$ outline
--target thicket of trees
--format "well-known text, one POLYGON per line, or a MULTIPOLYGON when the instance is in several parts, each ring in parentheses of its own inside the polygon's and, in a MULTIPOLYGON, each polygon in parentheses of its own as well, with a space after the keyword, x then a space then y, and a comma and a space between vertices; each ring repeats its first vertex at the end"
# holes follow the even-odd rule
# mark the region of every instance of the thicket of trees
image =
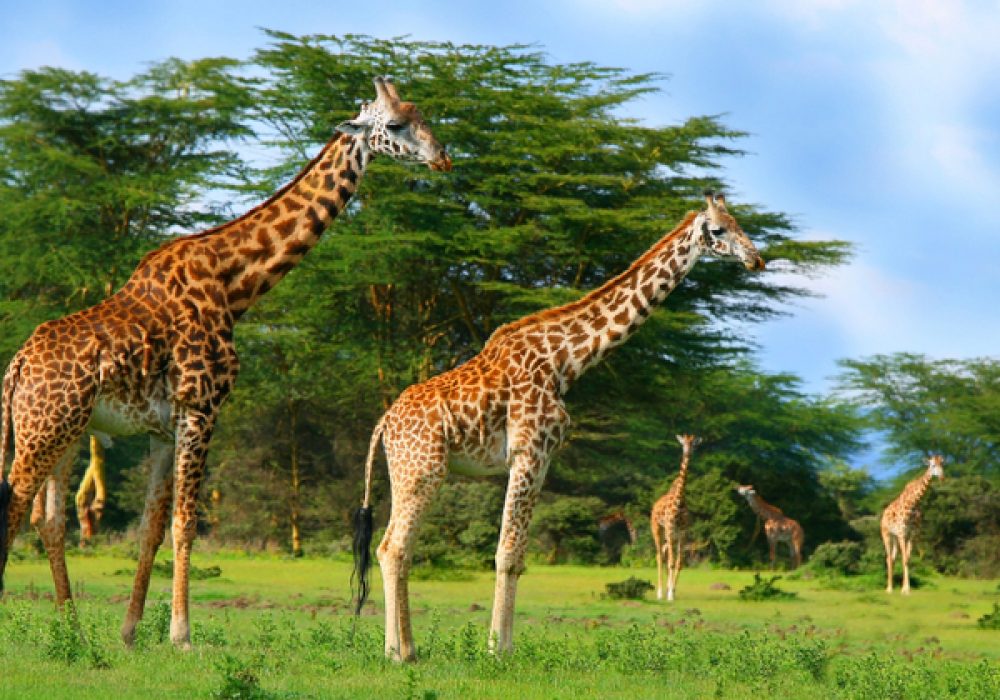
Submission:
MULTIPOLYGON (((164 62, 125 82, 56 69, 25 72, 0 86, 0 358, 5 362, 38 322, 93 304, 124 281, 142 254, 171 236, 222 220, 267 196, 297 171, 372 92, 372 75, 392 74, 403 96, 417 103, 456 163, 447 175, 375 160, 353 203, 301 265, 245 317, 236 334, 243 370, 214 439, 206 500, 207 528, 220 540, 318 549, 343 540, 362 487, 362 467, 370 431, 381 412, 404 387, 470 358, 498 325, 538 309, 574 299, 622 269, 699 202, 703 188, 721 188, 720 162, 739 155, 740 134, 711 116, 695 116, 678 125, 650 126, 621 116, 631 103, 659 87, 663 77, 585 63, 556 65, 530 46, 471 46, 354 36, 295 36, 268 31, 267 44, 245 65, 225 58, 164 62)), ((550 470, 535 529, 537 551, 550 559, 614 560, 600 544, 596 519, 618 509, 631 515, 647 548, 646 513, 678 469, 675 433, 696 432, 706 439, 694 458, 689 486, 696 554, 726 562, 747 563, 765 552, 763 542, 750 543, 754 517, 732 491, 736 483, 750 483, 804 525, 810 545, 857 536, 848 521, 871 511, 877 493, 863 475, 845 466, 869 425, 882 429, 902 455, 945 450, 938 442, 906 442, 908 398, 881 393, 879 359, 845 365, 844 396, 827 398, 804 395, 795 376, 763 374, 753 363, 752 324, 774 316, 804 291, 731 265, 701 263, 636 336, 585 377, 566 397, 575 429, 550 470)), ((503 481, 456 481, 446 486, 421 536, 420 558, 442 564, 485 565, 493 559, 503 481)), ((737 201, 731 209, 769 261, 781 260, 783 272, 803 274, 846 262, 850 250, 840 241, 796 241, 786 215, 737 201)), ((112 493, 105 524, 122 529, 139 513, 141 441, 123 441, 107 454, 112 493)), ((976 423, 937 425, 968 475, 996 481, 988 416, 976 423)), ((997 370, 983 360, 983 394, 956 412, 984 413, 996 393, 987 381, 997 370)), ((976 374, 971 366, 943 365, 934 392, 946 386, 945 374, 976 374)), ((378 474, 374 499, 383 510, 389 505, 384 471, 378 474)))

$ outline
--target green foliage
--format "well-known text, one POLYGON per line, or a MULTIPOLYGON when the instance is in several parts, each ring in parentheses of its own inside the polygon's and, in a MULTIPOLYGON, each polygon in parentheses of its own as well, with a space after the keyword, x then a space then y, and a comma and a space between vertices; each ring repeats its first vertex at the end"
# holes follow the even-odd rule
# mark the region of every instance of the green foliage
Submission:
POLYGON ((276 696, 263 690, 260 686, 260 680, 255 667, 259 667, 262 657, 258 657, 249 661, 245 661, 234 655, 226 654, 217 662, 216 667, 222 675, 222 686, 212 692, 211 697, 217 700, 265 700, 276 696))
POLYGON ((776 581, 782 578, 779 574, 764 580, 759 573, 754 573, 754 582, 741 589, 738 594, 741 600, 750 601, 759 601, 777 599, 792 599, 797 597, 797 593, 782 590, 775 585, 776 581))
POLYGON ((977 624, 980 628, 985 629, 1000 630, 1000 603, 994 603, 992 612, 986 613, 977 620, 977 624))
POLYGON ((606 596, 612 599, 643 600, 647 592, 656 588, 650 581, 633 577, 627 579, 619 582, 614 582, 606 584, 606 596))
POLYGON ((590 496, 586 497, 563 496, 559 498, 544 501, 537 506, 531 525, 532 533, 538 538, 540 550, 546 554, 547 563, 594 563, 601 553, 599 534, 599 520, 608 508, 599 498, 590 496))
POLYGON ((487 569, 492 567, 497 547, 504 494, 502 489, 490 482, 462 480, 444 484, 437 493, 425 517, 419 533, 414 554, 414 561, 419 564, 430 564, 436 568, 454 566, 475 569, 487 569))
POLYGON ((978 475, 995 481, 999 476, 996 457, 1000 444, 1000 362, 987 358, 967 360, 931 360, 921 355, 909 353, 898 353, 859 360, 845 360, 840 363, 844 369, 839 378, 838 387, 843 396, 865 410, 872 427, 885 432, 889 444, 888 455, 898 461, 912 463, 935 453, 945 456, 945 471, 948 476, 978 475))
POLYGON ((860 573, 864 548, 859 542, 826 542, 819 545, 812 554, 806 566, 812 571, 822 575, 833 575, 846 576, 860 573))

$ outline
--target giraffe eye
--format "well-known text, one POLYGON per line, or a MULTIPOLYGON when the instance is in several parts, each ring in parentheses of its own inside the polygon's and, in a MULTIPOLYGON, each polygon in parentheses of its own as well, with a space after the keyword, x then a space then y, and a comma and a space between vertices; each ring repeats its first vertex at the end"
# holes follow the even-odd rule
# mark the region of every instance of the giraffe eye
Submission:
POLYGON ((385 125, 387 129, 392 132, 399 132, 405 129, 407 125, 405 123, 397 122, 389 122, 385 125))

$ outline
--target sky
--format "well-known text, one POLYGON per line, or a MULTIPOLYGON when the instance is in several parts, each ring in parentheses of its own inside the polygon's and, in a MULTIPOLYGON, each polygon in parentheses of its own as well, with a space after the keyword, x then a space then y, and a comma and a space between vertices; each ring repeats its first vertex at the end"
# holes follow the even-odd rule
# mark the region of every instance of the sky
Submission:
POLYGON ((840 239, 854 244, 851 263, 798 283, 817 295, 785 308, 789 315, 751 329, 760 348, 759 362, 764 371, 796 373, 808 392, 829 391, 839 360, 907 350, 941 359, 1000 355, 1000 301, 996 296, 1000 254, 1000 3, 956 0, 760 0, 752 2, 705 0, 513 0, 489 3, 465 1, 282 3, 254 0, 146 1, 6 0, 0 34, 0 78, 14 78, 19 71, 51 65, 123 79, 164 58, 247 57, 267 43, 262 27, 298 34, 359 34, 482 44, 534 43, 556 63, 582 61, 668 75, 661 92, 635 101, 627 114, 653 126, 675 124, 695 115, 721 115, 724 125, 750 134, 739 144, 747 155, 723 161, 727 199, 789 214, 801 239, 840 239))

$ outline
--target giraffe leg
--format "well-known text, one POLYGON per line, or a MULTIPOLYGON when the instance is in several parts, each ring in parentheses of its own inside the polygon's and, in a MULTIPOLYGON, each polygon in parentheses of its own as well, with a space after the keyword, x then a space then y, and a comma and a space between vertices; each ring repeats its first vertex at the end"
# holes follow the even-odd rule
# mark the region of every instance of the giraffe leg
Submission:
POLYGON ((894 546, 892 534, 887 531, 883 531, 882 536, 884 547, 886 554, 887 583, 885 592, 892 593, 893 589, 894 546))
POLYGON ((664 588, 663 555, 659 524, 654 519, 651 525, 652 534, 654 545, 657 567, 657 600, 663 600, 664 596, 664 588))
POLYGON ((510 652, 513 647, 513 623, 517 581, 524 569, 524 559, 527 546, 528 529, 535 504, 539 495, 548 465, 548 455, 540 450, 519 450, 513 454, 496 557, 496 582, 491 625, 490 648, 496 653, 510 652))
POLYGON ((65 504, 71 469, 77 453, 77 447, 71 446, 59 459, 51 475, 36 496, 30 523, 36 528, 47 554, 55 588, 56 603, 60 606, 71 598, 71 589, 65 557, 65 543, 66 517, 65 504))
POLYGON ((173 539, 173 582, 170 638, 175 647, 186 650, 191 648, 189 612, 189 573, 191 552, 196 534, 197 516, 197 498, 203 476, 206 457, 216 418, 215 412, 187 408, 182 411, 176 423, 176 454, 174 508, 172 531, 173 539))
POLYGON ((136 626, 143 616, 155 555, 164 538, 173 492, 174 445, 151 436, 150 441, 150 474, 142 519, 139 531, 139 542, 140 550, 136 573, 128 607, 121 631, 122 641, 130 648, 134 644, 136 626))
POLYGON ((776 540, 772 538, 768 538, 770 567, 770 570, 774 570, 776 566, 776 540))
POLYGON ((666 534, 664 547, 666 551, 667 563, 666 561, 667 577, 667 582, 666 601, 674 601, 674 591, 675 545, 675 538, 674 534, 669 527, 666 530, 666 534))
POLYGON ((909 561, 912 549, 913 539, 905 539, 900 541, 900 554, 902 562, 903 572, 903 577, 901 593, 908 596, 910 592, 909 567, 909 561))
POLYGON ((669 600, 674 600, 677 583, 683 560, 684 534, 683 531, 677 534, 676 543, 676 552, 674 555, 674 564, 671 570, 670 577, 669 600))
MULTIPOLYGON (((386 619, 385 653, 388 658, 398 661, 412 661, 416 657, 411 625, 408 590, 408 577, 416 537, 421 520, 447 473, 443 436, 425 434, 423 441, 428 447, 431 457, 428 463, 415 463, 392 442, 385 447, 392 486, 392 500, 390 520, 384 537, 377 550, 377 554, 383 579, 386 619)), ((420 442, 420 438, 410 435, 410 439, 420 442)))

